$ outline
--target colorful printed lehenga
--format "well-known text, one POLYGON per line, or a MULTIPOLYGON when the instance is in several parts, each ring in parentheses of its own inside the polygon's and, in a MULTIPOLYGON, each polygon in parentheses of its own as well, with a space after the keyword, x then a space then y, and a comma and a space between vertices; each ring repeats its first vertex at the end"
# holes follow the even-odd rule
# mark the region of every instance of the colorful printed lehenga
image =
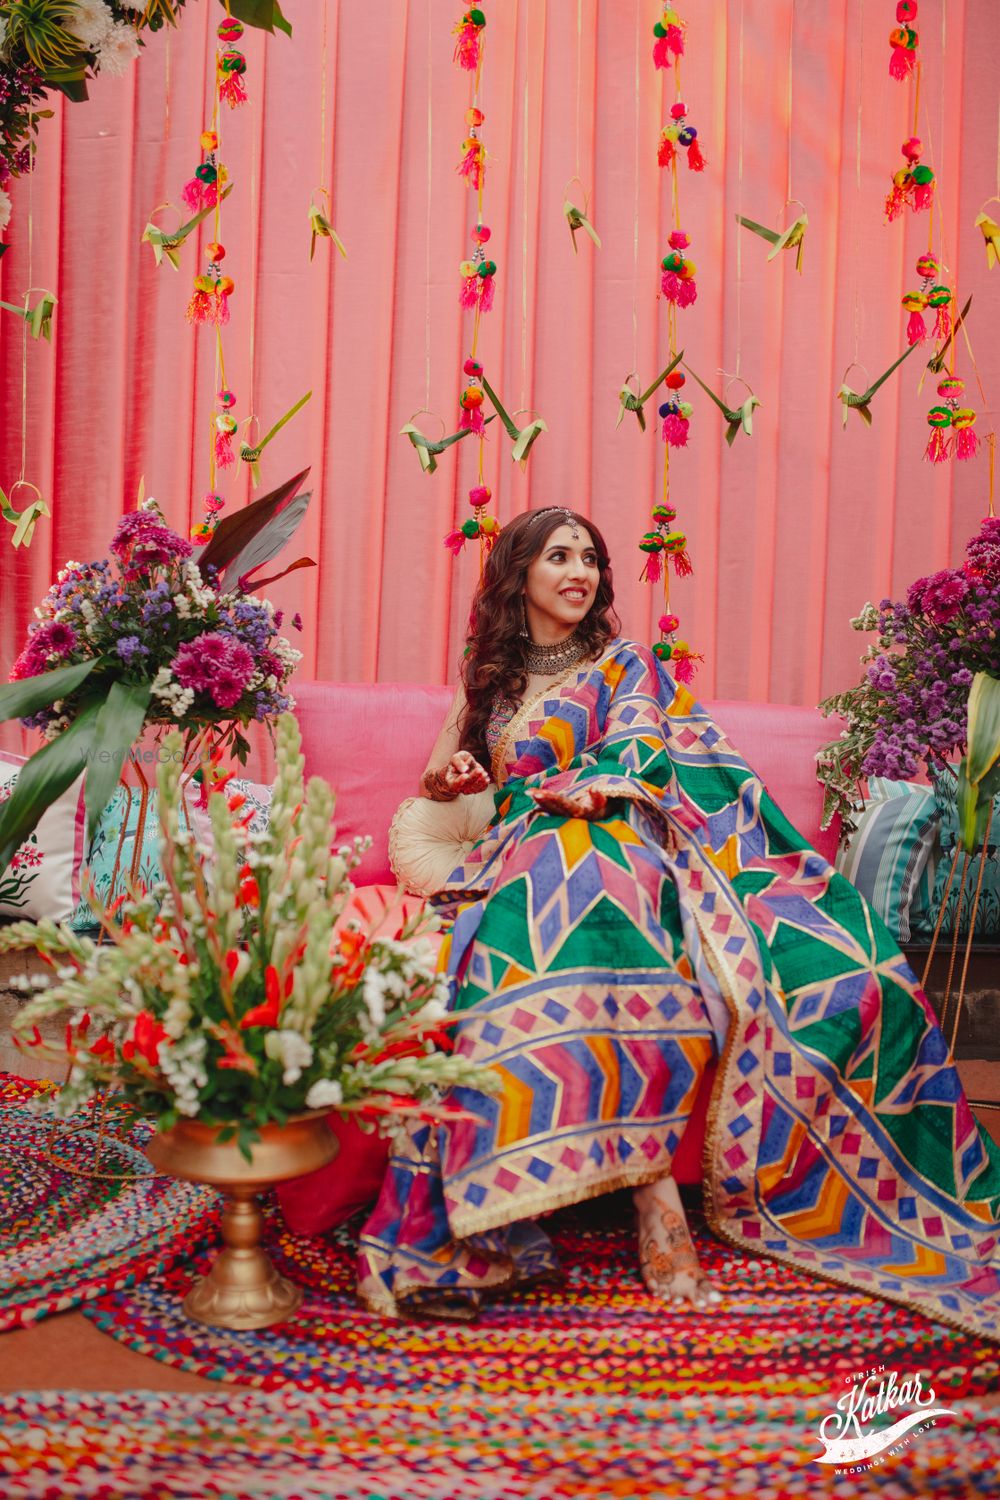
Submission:
POLYGON ((707 1063, 719 1059, 704 1141, 705 1205, 710 1224, 724 1240, 893 1300, 970 1332, 1000 1338, 1000 1153, 974 1120, 939 1028, 902 954, 854 889, 798 836, 719 728, 643 646, 617 640, 594 665, 574 671, 514 715, 492 756, 498 791, 496 819, 438 900, 454 923, 448 954, 458 1049, 498 1071, 499 1095, 455 1091, 473 1118, 409 1127, 394 1149, 379 1201, 361 1236, 358 1291, 368 1306, 391 1315, 410 1298, 472 1299, 513 1279, 553 1269, 548 1239, 532 1220, 555 1208, 667 1174, 707 1063), (599 822, 538 811, 527 792, 541 785, 564 791, 596 786, 611 799, 599 822))

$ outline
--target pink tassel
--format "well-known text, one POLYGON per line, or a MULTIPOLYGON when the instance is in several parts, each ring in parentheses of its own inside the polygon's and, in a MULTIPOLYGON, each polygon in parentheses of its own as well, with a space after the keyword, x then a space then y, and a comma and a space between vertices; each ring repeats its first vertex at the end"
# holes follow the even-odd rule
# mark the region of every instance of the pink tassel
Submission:
POLYGON ((675 572, 678 577, 685 577, 690 576, 693 572, 693 568, 686 550, 683 550, 679 552, 671 554, 675 572))
POLYGON ((929 182, 916 184, 913 196, 913 207, 915 211, 922 211, 930 208, 934 193, 934 179, 929 182))
POLYGON ((199 178, 193 178, 183 186, 181 195, 184 203, 193 213, 197 213, 208 207, 214 207, 217 200, 216 185, 203 183, 199 178))
POLYGON ((242 73, 234 70, 225 74, 219 88, 219 97, 228 104, 232 110, 248 102, 248 96, 243 81, 242 73))
POLYGON ((474 71, 478 68, 480 59, 479 40, 479 29, 470 23, 463 26, 458 30, 458 39, 454 53, 454 61, 465 70, 474 71))
POLYGON ((483 178, 482 155, 481 147, 477 144, 469 149, 458 166, 457 171, 468 179, 473 189, 478 190, 482 184, 483 178))
POLYGON ((915 51, 911 49, 894 47, 891 54, 888 69, 890 76, 901 81, 906 80, 915 69, 915 51))
POLYGON ((660 140, 658 151, 658 162, 661 167, 669 167, 673 162, 675 155, 675 142, 669 137, 663 136, 660 140))
POLYGON ((664 271, 661 280, 661 288, 662 294, 669 302, 678 303, 680 299, 680 290, 681 284, 680 279, 675 272, 664 271))
POLYGON ((462 408, 459 423, 461 429, 470 431, 477 436, 483 433, 485 424, 481 405, 469 408, 462 408))
POLYGON ((654 585, 660 582, 663 571, 661 557, 657 551, 647 554, 647 560, 640 579, 645 578, 647 582, 654 585))
POLYGON ((980 444, 977 435, 971 426, 959 429, 955 440, 954 455, 957 460, 964 461, 974 458, 978 452, 980 444))
POLYGON ((676 57, 680 57, 684 55, 684 39, 683 32, 680 27, 672 24, 667 27, 667 34, 665 39, 669 51, 673 52, 676 57))
POLYGON ((700 172, 704 170, 707 163, 701 152, 697 138, 691 142, 687 150, 688 164, 689 169, 696 172, 700 172))
POLYGON ((951 332, 951 319, 949 306, 946 304, 936 309, 936 318, 932 336, 936 341, 949 339, 951 332))
POLYGON ((466 539, 463 533, 458 530, 451 530, 443 540, 443 544, 451 552, 453 556, 456 556, 463 550, 466 539))
POLYGON ((229 299, 228 294, 217 292, 214 316, 213 320, 217 326, 223 326, 229 322, 230 318, 229 299))
POLYGON ((664 418, 662 428, 662 439, 671 446, 676 447, 686 446, 688 439, 689 420, 677 414, 670 414, 664 418))
POLYGON ((927 336, 927 330, 921 311, 914 310, 910 314, 907 325, 907 338, 910 345, 914 345, 925 340, 927 336))
POLYGON ((460 294, 460 306, 464 309, 469 310, 476 307, 479 299, 479 284, 482 279, 474 275, 464 278, 460 294))
POLYGON ((695 279, 691 278, 685 280, 681 280, 679 284, 679 290, 677 301, 679 307, 684 308, 694 303, 697 297, 697 291, 695 279))
POLYGON ((654 65, 657 69, 665 69, 671 67, 671 54, 669 30, 666 36, 657 38, 652 53, 654 65))
POLYGON ((187 320, 197 324, 209 323, 214 321, 212 299, 209 293, 202 291, 196 291, 190 299, 186 312, 187 320))
POLYGON ((492 275, 478 278, 481 285, 479 304, 480 311, 485 313, 493 309, 495 294, 495 279, 492 275))
POLYGON ((924 454, 925 460, 935 464, 944 462, 948 459, 949 441, 945 436, 942 429, 934 428, 924 454))
POLYGON ((236 458, 231 433, 217 431, 215 438, 215 458, 218 468, 229 468, 235 464, 236 458))
POLYGON ((679 657, 671 657, 669 666, 674 679, 683 684, 689 684, 694 678, 694 666, 692 656, 683 655, 679 657))

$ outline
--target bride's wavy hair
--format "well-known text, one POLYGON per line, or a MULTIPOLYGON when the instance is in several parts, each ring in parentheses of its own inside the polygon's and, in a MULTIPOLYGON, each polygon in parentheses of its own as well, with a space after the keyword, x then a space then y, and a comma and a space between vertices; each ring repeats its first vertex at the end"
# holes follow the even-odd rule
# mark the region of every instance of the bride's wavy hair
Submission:
POLYGON ((614 609, 614 595, 609 553, 603 537, 590 519, 561 506, 523 513, 504 526, 488 558, 472 604, 466 653, 462 670, 467 706, 460 722, 460 746, 488 766, 485 731, 497 693, 516 704, 521 700, 527 680, 525 649, 530 639, 521 633, 524 618, 522 596, 530 564, 540 555, 553 532, 565 524, 574 524, 589 534, 598 556, 599 578, 594 603, 578 627, 584 651, 595 659, 622 627, 614 609))

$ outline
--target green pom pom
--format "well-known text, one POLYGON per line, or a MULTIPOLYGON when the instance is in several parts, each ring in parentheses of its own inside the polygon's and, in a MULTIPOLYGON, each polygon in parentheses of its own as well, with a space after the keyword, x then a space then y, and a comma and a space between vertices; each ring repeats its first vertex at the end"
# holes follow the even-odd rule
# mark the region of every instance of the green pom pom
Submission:
POLYGON ((659 39, 663 39, 667 34, 666 28, 659 22, 654 25, 653 34, 659 39))
POLYGON ((653 553, 658 552, 663 549, 663 539, 659 533, 655 531, 645 533, 638 545, 642 551, 653 553))
POLYGON ((673 649, 670 643, 663 641, 659 641, 653 645, 652 649, 654 656, 663 661, 669 660, 672 654, 673 649))
POLYGON ((195 177, 206 184, 210 184, 215 182, 217 178, 217 170, 215 166, 208 161, 199 165, 195 170, 195 177))
POLYGON ((934 173, 927 165, 916 165, 911 170, 911 175, 914 182, 923 185, 930 183, 934 178, 934 173))
POLYGON ((469 518, 462 523, 460 529, 464 536, 469 539, 474 539, 479 536, 480 530, 479 523, 473 518, 469 518))
POLYGON ((481 263, 478 269, 478 275, 484 278, 491 275, 495 275, 497 270, 497 263, 491 260, 488 260, 481 263))
POLYGON ((486 17, 484 12, 478 8, 472 8, 468 13, 468 18, 471 23, 477 27, 481 28, 485 26, 486 22, 486 17))
POLYGON ((930 409, 927 416, 927 421, 930 426, 943 428, 950 426, 952 419, 952 414, 949 408, 942 406, 935 406, 930 409))

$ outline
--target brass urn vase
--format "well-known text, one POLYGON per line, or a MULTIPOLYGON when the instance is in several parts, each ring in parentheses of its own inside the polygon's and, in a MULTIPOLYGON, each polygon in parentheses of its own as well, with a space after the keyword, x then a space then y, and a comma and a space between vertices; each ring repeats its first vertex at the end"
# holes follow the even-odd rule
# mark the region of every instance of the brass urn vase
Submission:
POLYGON ((210 1326, 239 1330, 261 1329, 289 1318, 302 1303, 303 1292, 277 1271, 260 1245, 265 1220, 257 1199, 257 1192, 278 1182, 311 1172, 329 1163, 338 1154, 338 1141, 326 1123, 325 1111, 291 1118, 285 1125, 263 1125, 248 1161, 241 1153, 235 1138, 220 1142, 222 1127, 184 1118, 169 1130, 154 1135, 145 1150, 156 1170, 187 1180, 219 1187, 226 1197, 220 1225, 224 1246, 207 1273, 195 1283, 184 1299, 183 1308, 188 1317, 210 1326))

